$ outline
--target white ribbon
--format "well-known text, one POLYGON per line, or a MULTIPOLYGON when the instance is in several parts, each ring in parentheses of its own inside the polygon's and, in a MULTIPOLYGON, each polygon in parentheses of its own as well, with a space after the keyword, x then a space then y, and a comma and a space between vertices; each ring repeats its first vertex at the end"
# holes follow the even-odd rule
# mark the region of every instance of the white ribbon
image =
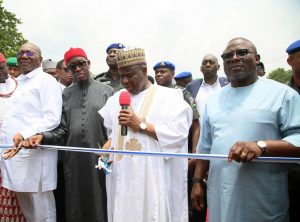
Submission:
MULTIPOLYGON (((106 149, 92 148, 85 148, 65 146, 42 145, 36 146, 39 148, 51 150, 62 150, 67 151, 80 152, 95 153, 99 155, 104 154, 118 154, 127 155, 148 156, 161 157, 184 158, 210 160, 216 159, 223 160, 227 160, 228 155, 215 154, 209 154, 179 153, 157 152, 145 152, 139 151, 117 150, 106 149)), ((252 162, 261 162, 282 163, 300 163, 300 157, 270 157, 262 156, 252 160, 252 162)), ((0 144, 0 149, 12 148, 14 146, 11 144, 0 144)))

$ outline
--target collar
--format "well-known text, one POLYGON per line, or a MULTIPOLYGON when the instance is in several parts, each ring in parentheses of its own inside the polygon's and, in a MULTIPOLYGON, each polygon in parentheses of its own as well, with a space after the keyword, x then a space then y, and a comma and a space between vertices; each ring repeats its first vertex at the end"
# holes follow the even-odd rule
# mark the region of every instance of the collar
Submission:
POLYGON ((206 83, 204 77, 202 83, 201 82, 201 86, 211 86, 212 87, 217 85, 220 84, 219 81, 219 76, 213 84, 210 84, 206 83))
POLYGON ((36 76, 36 74, 37 76, 39 72, 43 72, 42 68, 40 67, 37 68, 28 73, 24 75, 25 74, 21 74, 18 78, 18 80, 21 80, 30 79, 36 76))

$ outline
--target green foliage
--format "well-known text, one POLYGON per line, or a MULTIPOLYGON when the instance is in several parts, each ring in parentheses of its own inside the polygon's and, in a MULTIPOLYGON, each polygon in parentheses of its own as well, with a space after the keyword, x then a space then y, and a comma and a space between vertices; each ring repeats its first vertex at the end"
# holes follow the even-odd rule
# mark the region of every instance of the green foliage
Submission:
POLYGON ((0 50, 4 55, 7 59, 9 57, 15 56, 20 46, 26 42, 27 42, 24 38, 22 34, 23 33, 18 32, 17 27, 18 24, 21 24, 21 20, 16 18, 16 15, 8 11, 2 6, 3 0, 0 0, 0 50))
POLYGON ((290 79, 292 75, 292 71, 290 70, 286 70, 283 68, 276 68, 278 69, 274 70, 268 74, 267 78, 272 79, 279 82, 283 83, 287 83, 290 79))

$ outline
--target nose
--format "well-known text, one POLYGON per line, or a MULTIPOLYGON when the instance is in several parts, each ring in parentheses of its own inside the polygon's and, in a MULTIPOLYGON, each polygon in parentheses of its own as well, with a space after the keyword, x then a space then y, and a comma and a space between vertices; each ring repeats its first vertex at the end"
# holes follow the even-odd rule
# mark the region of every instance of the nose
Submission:
POLYGON ((79 65, 76 65, 75 72, 81 71, 81 69, 79 65))
POLYGON ((233 52, 233 55, 231 61, 235 61, 238 60, 239 62, 240 58, 237 56, 236 52, 233 52))

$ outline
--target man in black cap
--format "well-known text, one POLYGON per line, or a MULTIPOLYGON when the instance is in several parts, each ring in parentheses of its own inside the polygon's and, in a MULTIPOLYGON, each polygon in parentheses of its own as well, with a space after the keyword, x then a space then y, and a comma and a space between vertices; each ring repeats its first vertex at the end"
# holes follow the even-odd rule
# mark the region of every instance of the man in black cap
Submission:
MULTIPOLYGON (((299 207, 298 206, 300 202, 300 189, 299 191, 300 183, 300 165, 296 164, 289 164, 289 199, 289 206, 290 222, 293 222, 300 221, 300 214, 298 209, 299 207)), ((300 40, 297 41, 293 42, 286 50, 289 56, 288 55, 287 63, 291 66, 292 70, 292 76, 288 84, 291 87, 297 91, 300 96, 300 40)))
POLYGON ((110 86, 114 89, 114 93, 115 92, 123 88, 123 86, 120 80, 116 57, 118 50, 125 48, 125 46, 121 43, 114 43, 110 45, 109 45, 106 50, 107 55, 106 60, 108 67, 109 65, 109 70, 100 74, 97 75, 94 79, 99 81, 110 86))

